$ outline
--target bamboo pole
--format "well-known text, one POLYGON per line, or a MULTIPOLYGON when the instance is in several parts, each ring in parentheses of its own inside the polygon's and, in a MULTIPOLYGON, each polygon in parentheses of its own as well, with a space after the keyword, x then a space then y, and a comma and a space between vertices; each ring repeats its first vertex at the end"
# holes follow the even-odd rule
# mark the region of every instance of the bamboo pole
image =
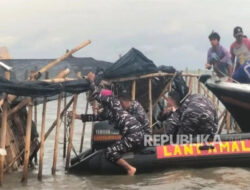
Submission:
POLYGON ((231 115, 229 111, 227 111, 226 118, 226 124, 227 134, 229 134, 231 125, 231 115))
POLYGON ((52 79, 48 79, 42 81, 44 82, 51 83, 58 83, 62 82, 71 81, 77 80, 77 78, 56 78, 52 79))
POLYGON ((132 100, 135 100, 136 96, 136 80, 133 80, 132 85, 132 100))
POLYGON ((155 102, 154 100, 153 106, 153 110, 157 104, 157 103, 161 97, 163 97, 168 90, 171 91, 172 89, 172 84, 176 74, 176 72, 174 76, 173 74, 173 76, 169 83, 167 83, 167 84, 162 91, 160 95, 156 100, 155 102))
POLYGON ((219 121, 224 117, 225 117, 226 111, 226 109, 225 109, 218 118, 218 122, 219 121))
POLYGON ((149 104, 149 118, 150 126, 152 129, 152 111, 153 113, 152 106, 152 80, 153 79, 149 78, 148 83, 148 90, 149 104))
MULTIPOLYGON (((44 139, 45 141, 53 130, 56 125, 56 120, 55 120, 45 134, 45 137, 44 139)), ((73 102, 74 98, 72 98, 68 103, 67 105, 63 110, 60 115, 61 119, 65 113, 71 105, 73 102)), ((37 152, 40 148, 40 142, 37 146, 37 144, 33 144, 31 145, 31 149, 33 148, 34 150, 35 148, 37 152)), ((15 159, 16 160, 18 160, 22 155, 25 150, 24 148, 20 153, 15 159)), ((15 163, 13 162, 8 166, 10 167, 15 163)))
POLYGON ((30 152, 30 147, 31 133, 32 117, 32 110, 33 106, 32 99, 31 97, 30 100, 28 107, 28 111, 27 124, 26 130, 25 147, 24 164, 23 172, 23 176, 21 181, 24 183, 27 183, 28 173, 29 160, 30 152))
MULTIPOLYGON (((64 54, 64 55, 53 61, 48 64, 42 68, 37 72, 30 74, 30 77, 29 75, 28 80, 38 80, 41 76, 42 74, 47 72, 50 69, 59 63, 64 60, 68 57, 72 55, 74 53, 85 47, 91 43, 91 42, 92 41, 88 40, 84 42, 78 46, 64 54)), ((12 102, 16 97, 17 96, 10 95, 8 96, 9 102, 12 102)), ((0 106, 2 106, 2 104, 0 101, 0 106)))
POLYGON ((48 98, 44 97, 43 104, 42 118, 41 131, 40 149, 39 165, 38 178, 40 180, 42 180, 42 175, 43 165, 44 149, 45 132, 46 115, 47 99, 48 98))
POLYGON ((69 75, 70 71, 70 70, 71 69, 67 68, 63 70, 57 74, 55 78, 63 78, 68 75, 69 75))
MULTIPOLYGON (((98 102, 95 100, 94 99, 92 106, 92 113, 95 115, 99 114, 98 113, 98 102)), ((93 142, 94 136, 94 122, 92 122, 91 137, 91 142, 93 142)))
POLYGON ((66 165, 65 169, 68 170, 69 168, 70 160, 70 156, 72 147, 72 143, 74 128, 75 117, 76 109, 77 104, 78 94, 75 94, 74 97, 73 108, 72 113, 73 111, 72 115, 72 119, 70 127, 70 130, 68 142, 67 152, 66 161, 66 165))
MULTIPOLYGON (((8 125, 7 121, 8 105, 8 94, 4 93, 3 94, 3 108, 1 122, 1 134, 0 155, 0 186, 2 186, 3 182, 4 171, 4 167, 6 152, 5 148, 6 144, 7 124, 8 125)), ((5 71, 4 75, 7 80, 10 80, 10 73, 9 71, 5 71)))
POLYGON ((5 71, 4 76, 5 74, 5 79, 10 80, 10 72, 9 71, 5 71))
MULTIPOLYGON (((37 100, 35 100, 34 103, 34 120, 36 128, 37 128, 37 100)), ((35 164, 37 164, 37 152, 35 152, 34 159, 35 164)))
POLYGON ((193 77, 189 77, 189 94, 191 94, 193 89, 192 90, 193 86, 193 77))
MULTIPOLYGON (((198 85, 197 90, 199 95, 201 92, 201 84, 199 80, 198 81, 198 85)), ((199 76, 201 74, 201 70, 199 68, 198 72, 199 76)))
MULTIPOLYGON (((156 73, 148 74, 135 77, 134 77, 118 78, 110 80, 107 81, 110 82, 121 82, 135 80, 148 78, 159 77, 164 77, 168 76, 170 77, 176 75, 176 73, 168 73, 158 72, 156 73)), ((201 76, 197 74, 183 73, 182 72, 182 76, 185 77, 199 77, 201 76)))
MULTIPOLYGON (((63 118, 64 119, 63 124, 64 122, 64 135, 63 140, 64 138, 63 145, 63 158, 67 157, 66 156, 66 142, 67 138, 66 140, 67 128, 67 118, 66 113, 63 118)), ((66 107, 67 103, 67 93, 65 93, 64 100, 64 109, 66 107)))
POLYGON ((226 115, 225 115, 220 125, 219 129, 218 134, 221 134, 222 130, 226 120, 226 115))
MULTIPOLYGON (((188 78, 189 77, 185 76, 186 85, 188 82, 188 78)), ((188 68, 186 66, 185 71, 185 73, 188 73, 188 68)))
POLYGON ((36 127, 37 125, 37 101, 35 99, 34 104, 35 102, 34 109, 34 120, 36 127))
MULTIPOLYGON (((84 122, 83 125, 81 139, 80 148, 79 152, 82 153, 84 140, 85 132, 86 122, 84 122)), ((88 112, 88 108, 89 104, 88 98, 85 99, 87 100, 87 101, 85 109, 85 114, 89 113, 88 112)), ((87 97, 87 95, 85 96, 87 97)))
POLYGON ((4 100, 3 107, 2 117, 1 126, 1 145, 0 163, 0 185, 1 187, 3 183, 4 167, 6 152, 5 148, 6 142, 7 125, 7 115, 8 109, 7 94, 4 94, 3 97, 4 97, 3 100, 4 100))
MULTIPOLYGON (((66 112, 73 102, 74 100, 74 96, 67 104, 67 105, 63 110, 60 115, 60 118, 62 118, 66 112)), ((45 134, 45 141, 47 139, 50 134, 53 130, 56 125, 56 119, 51 126, 45 134)))
POLYGON ((58 97, 58 102, 57 113, 56 128, 55 138, 54 151, 53 164, 52 169, 52 173, 54 176, 56 172, 57 158, 58 152, 58 148, 59 132, 61 123, 60 114, 61 108, 62 94, 59 94, 58 97))
POLYGON ((59 63, 64 60, 68 57, 72 55, 74 53, 85 47, 91 43, 91 42, 92 41, 88 40, 84 42, 78 46, 71 50, 65 53, 64 55, 57 59, 51 62, 42 68, 37 72, 34 74, 34 78, 36 79, 40 78, 41 74, 42 74, 59 63))

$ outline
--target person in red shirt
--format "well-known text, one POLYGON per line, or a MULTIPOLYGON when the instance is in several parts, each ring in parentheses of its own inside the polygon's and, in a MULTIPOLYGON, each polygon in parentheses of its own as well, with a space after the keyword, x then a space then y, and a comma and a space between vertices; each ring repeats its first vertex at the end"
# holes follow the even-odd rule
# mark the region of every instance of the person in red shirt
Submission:
POLYGON ((249 83, 247 82, 250 80, 249 75, 250 75, 249 71, 250 63, 250 40, 245 36, 241 27, 238 26, 234 28, 234 30, 233 34, 236 40, 231 46, 230 48, 230 52, 232 57, 232 61, 234 64, 234 70, 233 79, 239 82, 249 83))

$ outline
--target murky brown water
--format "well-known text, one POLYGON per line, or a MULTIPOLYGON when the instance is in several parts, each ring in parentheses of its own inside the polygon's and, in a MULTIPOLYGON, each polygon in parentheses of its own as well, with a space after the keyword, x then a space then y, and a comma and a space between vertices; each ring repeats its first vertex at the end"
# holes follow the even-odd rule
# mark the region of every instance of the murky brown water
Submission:
MULTIPOLYGON (((4 178, 4 185, 2 189, 14 190, 19 189, 28 190, 39 189, 43 190, 80 189, 153 189, 157 190, 162 189, 180 190, 185 189, 197 189, 208 190, 213 189, 224 190, 231 189, 235 190, 242 189, 246 190, 250 188, 250 169, 242 168, 219 168, 197 169, 166 170, 162 172, 137 175, 133 177, 123 176, 102 176, 96 175, 88 176, 90 175, 82 176, 70 175, 65 172, 64 167, 63 153, 62 148, 63 126, 61 126, 60 140, 57 167, 57 172, 55 176, 51 176, 51 171, 53 156, 55 130, 47 140, 45 144, 44 164, 43 173, 43 181, 41 182, 37 180, 37 176, 38 170, 36 169, 30 171, 27 185, 22 185, 20 181, 22 174, 22 170, 10 174, 6 174, 4 178)), ((48 104, 46 125, 47 129, 54 120, 56 116, 56 110, 57 102, 50 102, 48 104)), ((81 122, 77 121, 75 127, 74 136, 74 140, 73 144, 78 151, 82 126, 81 122)), ((85 149, 90 146, 90 125, 87 125, 84 146, 85 149)), ((81 94, 78 100, 78 113, 83 112, 85 104, 84 103, 84 99, 81 94)), ((41 117, 38 117, 38 129, 40 134, 41 117)), ((38 106, 38 110, 41 116, 42 106, 38 106)), ((73 152, 71 156, 75 156, 73 152)))

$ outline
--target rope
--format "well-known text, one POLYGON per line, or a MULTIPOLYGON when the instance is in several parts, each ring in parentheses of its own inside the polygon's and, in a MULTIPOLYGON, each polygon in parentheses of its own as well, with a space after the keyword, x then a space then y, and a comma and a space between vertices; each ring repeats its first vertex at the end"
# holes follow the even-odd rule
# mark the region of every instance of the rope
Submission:
MULTIPOLYGON (((66 144, 68 142, 69 132, 70 127, 72 120, 68 115, 68 111, 66 114, 65 112, 66 116, 66 119, 67 117, 66 122, 66 144)), ((73 144, 72 142, 72 149, 75 155, 78 159, 80 159, 79 155, 77 153, 73 144)), ((57 142, 60 144, 64 144, 64 142, 57 142)), ((61 127, 62 123, 62 121, 60 125, 61 127)))

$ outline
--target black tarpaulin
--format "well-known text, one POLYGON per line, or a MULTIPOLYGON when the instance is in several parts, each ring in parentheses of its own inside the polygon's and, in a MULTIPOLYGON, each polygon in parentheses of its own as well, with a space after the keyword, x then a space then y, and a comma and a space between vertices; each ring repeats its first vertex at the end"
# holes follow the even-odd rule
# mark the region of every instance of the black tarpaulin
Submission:
POLYGON ((89 90, 89 83, 90 82, 85 79, 76 80, 57 83, 51 83, 40 81, 27 81, 19 82, 9 81, 2 77, 0 77, 0 93, 6 92, 4 93, 12 94, 18 96, 40 97, 49 97, 53 96, 62 92, 73 93, 71 94, 85 92, 89 90))
POLYGON ((123 56, 111 66, 106 69, 104 73, 104 78, 107 79, 119 78, 126 77, 137 76, 145 74, 153 73, 158 72, 158 70, 154 63, 140 52, 140 51, 134 48, 130 50, 123 56))

